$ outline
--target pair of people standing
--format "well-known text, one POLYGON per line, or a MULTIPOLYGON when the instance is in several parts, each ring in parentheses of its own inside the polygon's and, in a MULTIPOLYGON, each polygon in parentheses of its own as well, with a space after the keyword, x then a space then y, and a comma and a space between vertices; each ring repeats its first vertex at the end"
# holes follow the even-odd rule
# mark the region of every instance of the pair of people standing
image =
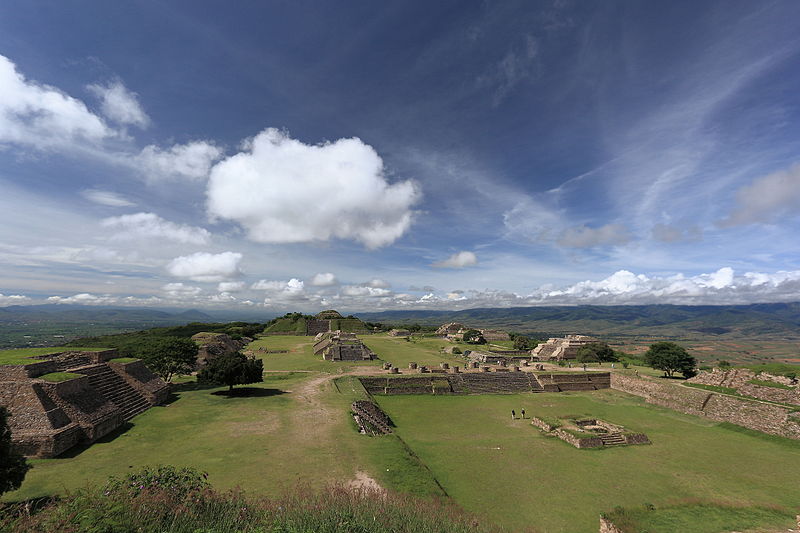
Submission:
MULTIPOLYGON (((512 408, 511 413, 512 420, 515 420, 516 418, 516 412, 512 408)), ((525 419, 525 409, 522 409, 521 412, 521 418, 524 419, 525 419)))

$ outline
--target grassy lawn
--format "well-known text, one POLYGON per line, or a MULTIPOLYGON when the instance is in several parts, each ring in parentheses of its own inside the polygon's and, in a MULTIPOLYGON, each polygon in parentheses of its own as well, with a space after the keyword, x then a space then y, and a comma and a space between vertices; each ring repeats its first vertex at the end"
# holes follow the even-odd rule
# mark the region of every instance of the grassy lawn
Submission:
POLYGON ((337 373, 345 372, 356 366, 374 366, 377 370, 382 362, 377 360, 369 361, 358 361, 336 362, 323 360, 321 356, 314 356, 313 351, 313 336, 282 336, 271 336, 258 339, 247 345, 246 350, 251 350, 255 356, 263 360, 265 371, 294 371, 298 370, 337 373), (259 347, 271 351, 287 350, 289 353, 271 353, 259 352, 259 347))
POLYGON ((7 501, 62 493, 146 465, 192 466, 209 472, 209 479, 219 490, 239 486, 250 492, 274 496, 299 483, 318 488, 330 482, 353 480, 359 471, 367 473, 385 487, 420 495, 447 494, 466 510, 513 529, 534 528, 540 531, 575 533, 597 531, 599 513, 623 507, 650 531, 718 532, 710 527, 733 523, 786 526, 793 522, 783 509, 795 512, 800 493, 795 474, 800 470, 800 442, 770 436, 645 404, 641 399, 613 390, 552 394, 457 396, 382 396, 377 399, 398 427, 393 435, 377 437, 360 436, 349 412, 350 402, 367 396, 357 377, 339 374, 362 365, 377 368, 383 360, 405 369, 409 361, 436 367, 441 362, 463 365, 464 358, 440 352, 446 341, 430 337, 410 342, 381 334, 360 337, 381 359, 377 361, 334 363, 312 354, 312 336, 271 336, 256 340, 246 348, 264 361, 265 382, 249 387, 254 392, 246 396, 220 395, 227 388, 203 389, 182 376, 173 402, 146 411, 117 433, 79 451, 58 459, 36 460, 21 489, 2 497, 7 501), (581 451, 541 432, 527 421, 510 419, 510 411, 524 409, 530 414, 549 418, 590 415, 648 435, 653 445, 581 451), (657 510, 642 513, 648 503, 657 510), (266 353, 257 349, 286 352, 266 353))
POLYGON ((0 350, 0 365, 22 365, 37 362, 32 357, 53 354, 68 351, 102 351, 107 348, 59 347, 44 347, 42 348, 22 348, 16 349, 0 350))
POLYGON ((305 383, 319 375, 304 373, 280 373, 266 376, 266 382, 253 387, 262 393, 248 397, 229 397, 211 394, 227 388, 192 390, 194 384, 186 384, 173 403, 151 409, 133 419, 127 428, 110 438, 105 438, 73 456, 32 461, 34 468, 29 472, 21 489, 3 496, 3 500, 10 501, 59 493, 97 482, 103 483, 110 475, 122 475, 131 469, 146 465, 169 464, 195 467, 209 472, 209 481, 221 489, 238 486, 255 493, 275 495, 300 483, 319 488, 329 482, 352 480, 357 471, 366 471, 388 486, 406 487, 415 492, 437 492, 429 473, 407 451, 399 440, 393 437, 371 438, 358 434, 349 411, 350 402, 364 391, 344 389, 341 394, 331 380, 322 383, 318 399, 325 410, 307 402, 300 394, 305 383))
POLYGON ((409 341, 401 337, 392 337, 381 334, 360 337, 366 345, 376 353, 381 360, 390 362, 401 369, 407 368, 409 362, 416 362, 420 365, 435 366, 442 362, 463 366, 465 361, 463 356, 446 354, 441 351, 443 347, 456 345, 463 349, 477 349, 473 346, 462 344, 454 344, 439 338, 423 337, 409 341))
MULTIPOLYGON (((527 395, 441 396, 399 396, 379 397, 380 404, 398 426, 397 433, 424 462, 451 497, 468 510, 486 515, 489 519, 513 528, 533 527, 546 532, 597 532, 598 515, 619 506, 638 509, 648 503, 658 506, 691 498, 742 506, 777 505, 793 511, 800 500, 800 486, 796 482, 796 473, 800 467, 800 442, 767 439, 717 426, 709 421, 644 404, 641 400, 613 390, 595 392, 527 395), (590 415, 646 433, 654 444, 581 451, 555 438, 546 436, 524 420, 510 420, 510 411, 525 408, 528 414, 549 416, 590 415)), ((681 531, 715 531, 698 525, 681 531)), ((791 525, 790 515, 780 514, 784 521, 776 525, 791 525)), ((669 528, 650 531, 675 531, 669 528)))

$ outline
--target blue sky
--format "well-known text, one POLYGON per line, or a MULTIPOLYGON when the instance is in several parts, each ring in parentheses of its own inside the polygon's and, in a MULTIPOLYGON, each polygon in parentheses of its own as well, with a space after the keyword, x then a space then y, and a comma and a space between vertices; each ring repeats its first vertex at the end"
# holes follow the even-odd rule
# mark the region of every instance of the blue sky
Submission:
POLYGON ((659 303, 748 303, 800 300, 800 33, 800 3, 791 2, 404 2, 384 6, 366 2, 168 2, 31 2, 0 4, 0 305, 53 303, 154 306, 363 310, 528 305, 659 303))

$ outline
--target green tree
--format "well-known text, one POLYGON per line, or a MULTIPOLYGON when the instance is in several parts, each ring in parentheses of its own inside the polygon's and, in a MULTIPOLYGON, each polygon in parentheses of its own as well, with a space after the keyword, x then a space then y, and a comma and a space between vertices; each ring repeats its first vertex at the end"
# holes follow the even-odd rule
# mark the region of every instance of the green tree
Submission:
POLYGON ((686 377, 690 377, 696 374, 695 368, 697 364, 696 359, 687 352, 684 348, 673 342, 662 341, 652 344, 645 354, 645 361, 650 367, 664 371, 666 377, 672 377, 675 372, 680 372, 686 377))
POLYGON ((229 386, 229 391, 232 391, 234 385, 239 385, 263 382, 263 362, 253 357, 249 358, 238 352, 226 355, 221 355, 213 359, 209 363, 198 375, 198 382, 203 383, 229 386))
POLYGON ((468 329, 463 335, 463 341, 470 344, 485 344, 486 341, 481 332, 475 329, 468 329))
POLYGON ((725 370, 730 369, 732 365, 729 361, 725 360, 719 360, 717 366, 721 369, 725 370))
POLYGON ((577 352, 577 358, 579 362, 614 362, 619 360, 613 349, 608 346, 608 344, 601 342, 593 342, 580 347, 577 352))
POLYGON ((197 361, 198 347, 192 339, 173 337, 162 337, 145 342, 137 349, 138 355, 150 369, 165 381, 169 383, 175 375, 188 374, 193 370, 197 361))
POLYGON ((0 407, 0 495, 9 491, 15 490, 20 487, 30 466, 22 455, 17 453, 12 449, 11 436, 11 432, 8 426, 8 412, 4 407, 0 407))
POLYGON ((515 335, 513 339, 513 349, 520 351, 527 351, 533 349, 538 343, 530 338, 526 336, 520 335, 515 335))

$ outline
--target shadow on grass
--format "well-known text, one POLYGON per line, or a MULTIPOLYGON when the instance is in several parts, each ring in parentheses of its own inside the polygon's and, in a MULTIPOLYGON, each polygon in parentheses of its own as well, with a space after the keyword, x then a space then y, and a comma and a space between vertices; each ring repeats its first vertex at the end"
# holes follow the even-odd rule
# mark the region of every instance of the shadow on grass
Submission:
POLYGON ((267 397, 284 394, 287 392, 277 389, 246 387, 242 387, 240 388, 235 388, 232 390, 223 390, 210 393, 213 395, 231 398, 258 397, 267 397))
POLYGON ((61 458, 73 458, 79 455, 89 448, 94 444, 111 442, 134 427, 134 424, 128 421, 104 436, 94 441, 90 442, 81 443, 65 451, 56 457, 61 458))

